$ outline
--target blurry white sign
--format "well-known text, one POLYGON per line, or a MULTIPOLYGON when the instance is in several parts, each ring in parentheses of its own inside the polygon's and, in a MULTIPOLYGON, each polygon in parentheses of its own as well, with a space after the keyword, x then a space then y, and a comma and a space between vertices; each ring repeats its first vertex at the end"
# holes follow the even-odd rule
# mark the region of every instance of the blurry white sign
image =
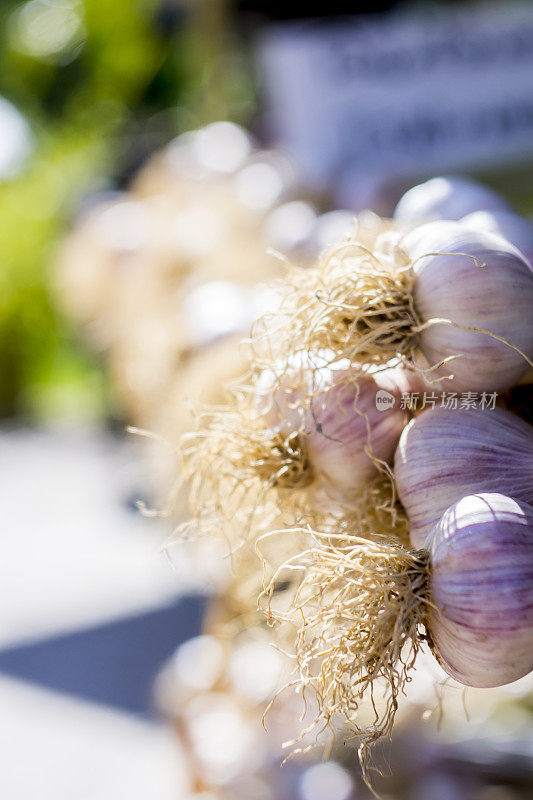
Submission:
POLYGON ((9 102, 4 98, 0 96, 0 182, 15 176, 24 164, 30 153, 32 141, 30 127, 20 112, 9 102))
POLYGON ((260 42, 259 57, 263 72, 268 124, 272 137, 294 155, 306 179, 318 186, 333 181, 374 181, 380 176, 397 177, 417 173, 500 164, 533 155, 533 4, 508 3, 467 9, 422 11, 346 20, 338 23, 292 23, 271 27, 260 42))

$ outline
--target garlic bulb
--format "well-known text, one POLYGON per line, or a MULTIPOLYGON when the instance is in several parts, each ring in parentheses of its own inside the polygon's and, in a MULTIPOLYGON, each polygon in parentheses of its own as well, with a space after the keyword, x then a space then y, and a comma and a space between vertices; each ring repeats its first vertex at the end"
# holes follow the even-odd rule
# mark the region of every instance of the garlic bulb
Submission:
POLYGON ((455 176, 443 176, 433 178, 408 190, 399 201, 394 212, 394 219, 401 223, 418 223, 440 219, 459 220, 467 214, 482 209, 495 210, 509 208, 508 204, 497 193, 485 186, 467 178, 455 176))
POLYGON ((425 327, 418 333, 418 348, 428 366, 436 366, 446 359, 453 359, 434 370, 433 377, 443 379, 453 374, 453 380, 444 381, 442 387, 460 391, 495 392, 514 386, 527 370, 528 363, 524 356, 533 360, 533 327, 529 322, 533 299, 533 271, 517 249, 500 237, 489 233, 472 231, 459 223, 441 221, 427 224, 410 232, 402 239, 402 246, 410 257, 416 277, 413 290, 413 306, 420 321, 425 327), (449 322, 430 322, 443 319, 449 322))
POLYGON ((399 391, 394 381, 384 373, 354 377, 353 373, 331 371, 331 385, 313 398, 306 420, 306 442, 309 459, 317 475, 321 476, 326 484, 346 497, 350 497, 376 473, 376 460, 391 463, 399 437, 406 422, 406 412, 402 410, 399 402, 399 391))
POLYGON ((496 209, 491 211, 478 211, 464 217, 461 222, 473 230, 484 231, 500 235, 517 248, 530 264, 533 264, 533 222, 509 210, 503 209, 496 209))
POLYGON ((401 408, 400 394, 407 385, 403 370, 387 370, 371 375, 362 375, 356 370, 343 367, 338 363, 332 367, 320 367, 316 371, 292 369, 275 379, 272 373, 263 374, 258 383, 257 406, 266 425, 287 435, 291 431, 300 432, 313 474, 335 493, 349 500, 377 471, 377 461, 390 463, 406 419, 406 411, 401 408))
POLYGON ((332 352, 325 350, 314 353, 302 351, 291 352, 287 362, 276 362, 272 368, 262 370, 255 383, 254 392, 254 404, 262 420, 269 428, 279 430, 286 434, 301 429, 308 405, 309 397, 322 389, 327 389, 331 384, 331 374, 333 370, 339 371, 348 369, 351 365, 347 359, 334 361, 332 352))
POLYGON ((446 672, 465 685, 480 687, 500 686, 518 679, 533 670, 533 507, 497 493, 466 496, 446 511, 426 542, 430 566, 429 593, 431 601, 426 622, 433 651, 446 672))
POLYGON ((323 254, 314 269, 289 271, 285 289, 290 302, 285 302, 267 337, 256 336, 267 360, 289 363, 294 353, 327 350, 332 353, 331 362, 347 359, 348 363, 383 368, 392 361, 422 372, 426 380, 441 390, 495 392, 506 390, 517 384, 533 362, 533 329, 528 320, 533 304, 533 269, 516 248, 500 236, 471 230, 460 222, 436 221, 419 227, 402 236, 396 245, 382 252, 350 236, 337 247, 323 254))
POLYGON ((437 408, 427 410, 411 421, 403 431, 395 456, 394 471, 398 494, 409 518, 411 544, 416 548, 422 547, 427 536, 446 509, 466 494, 478 492, 497 491, 533 504, 533 427, 504 409, 458 408, 437 408))
POLYGON ((277 580, 300 575, 291 603, 274 611, 268 604, 268 617, 296 626, 297 681, 315 694, 320 725, 329 723, 337 713, 343 716, 352 731, 362 739, 361 762, 364 768, 369 746, 381 736, 390 734, 399 701, 424 642, 428 644, 445 670, 464 684, 482 687, 499 686, 519 678, 533 669, 533 507, 497 493, 466 496, 446 510, 428 538, 423 549, 409 549, 387 536, 373 541, 348 533, 340 543, 325 530, 288 529, 287 536, 308 534, 308 545, 276 570, 266 592, 270 597, 277 580), (360 713, 364 700, 372 701, 375 713, 370 720, 360 713))

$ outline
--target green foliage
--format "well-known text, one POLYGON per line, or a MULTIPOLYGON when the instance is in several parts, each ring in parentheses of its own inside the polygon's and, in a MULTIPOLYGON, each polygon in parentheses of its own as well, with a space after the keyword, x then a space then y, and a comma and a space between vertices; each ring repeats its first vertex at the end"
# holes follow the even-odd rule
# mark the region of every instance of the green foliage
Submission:
MULTIPOLYGON (((51 412, 55 409, 63 410, 72 397, 78 397, 80 413, 102 406, 104 396, 94 363, 79 345, 74 344, 67 327, 54 308, 47 278, 56 242, 67 226, 75 201, 91 188, 102 186, 127 166, 123 158, 129 147, 127 136, 133 122, 142 127, 143 120, 161 107, 153 89, 160 71, 166 74, 164 104, 177 104, 182 88, 173 69, 173 41, 154 26, 155 0, 64 0, 24 3, 7 0, 0 10, 0 49, 3 53, 3 66, 0 75, 0 94, 13 102, 30 122, 36 143, 32 158, 18 177, 0 184, 0 414, 51 412), (79 15, 67 20, 74 31, 70 40, 54 51, 55 30, 51 27, 52 45, 24 40, 27 16, 47 12, 56 6, 79 15), (84 386, 91 395, 83 399, 84 386)), ((39 23, 46 34, 47 19, 39 23)))

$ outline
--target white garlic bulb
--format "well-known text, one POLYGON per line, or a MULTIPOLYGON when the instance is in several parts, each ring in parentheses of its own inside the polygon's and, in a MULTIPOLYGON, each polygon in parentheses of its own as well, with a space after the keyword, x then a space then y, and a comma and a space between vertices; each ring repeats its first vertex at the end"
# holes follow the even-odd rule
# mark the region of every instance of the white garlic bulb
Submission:
POLYGON ((409 518, 411 544, 417 548, 423 546, 425 539, 446 509, 465 494, 491 491, 503 493, 524 501, 533 503, 533 427, 505 409, 457 408, 434 408, 425 411, 410 422, 403 432, 395 455, 394 470, 398 494, 409 518))
POLYGON ((459 223, 439 221, 427 224, 413 230, 402 239, 402 247, 410 257, 416 278, 413 290, 413 305, 419 320, 425 326, 418 335, 419 350, 429 366, 433 367, 448 359, 453 359, 434 370, 433 378, 444 379, 453 374, 453 380, 444 380, 442 387, 458 391, 495 392, 515 385, 528 368, 526 357, 533 360, 533 327, 529 321, 533 303, 533 271, 518 250, 501 237, 489 233, 473 231, 459 223))
POLYGON ((501 209, 496 209, 491 211, 484 210, 475 212, 464 217, 460 222, 475 230, 484 231, 500 235, 517 248, 530 264, 533 264, 533 222, 515 213, 511 210, 501 209))
POLYGON ((427 625, 433 651, 446 672, 465 685, 480 687, 500 686, 518 679, 533 670, 533 507, 498 493, 465 496, 445 512, 425 544, 429 554, 429 606, 427 625))
POLYGON ((394 219, 401 223, 421 223, 439 219, 458 220, 472 212, 484 209, 492 210, 510 208, 504 199, 494 191, 468 178, 456 176, 439 176, 413 187, 404 194, 398 203, 394 212, 394 219))

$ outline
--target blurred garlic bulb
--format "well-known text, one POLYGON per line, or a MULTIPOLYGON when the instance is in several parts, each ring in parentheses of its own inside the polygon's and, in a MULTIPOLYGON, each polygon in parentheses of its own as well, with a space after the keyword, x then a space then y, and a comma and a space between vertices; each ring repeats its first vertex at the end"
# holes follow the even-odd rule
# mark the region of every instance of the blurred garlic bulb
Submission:
POLYGON ((279 206, 270 212, 264 223, 264 234, 269 246, 275 248, 284 254, 298 252, 302 247, 305 251, 305 244, 313 232, 317 218, 316 210, 308 203, 303 201, 291 201, 279 206))
POLYGON ((517 249, 500 237, 489 233, 472 231, 459 223, 441 221, 430 223, 413 230, 402 239, 402 247, 409 255, 416 278, 413 290, 414 309, 423 326, 418 335, 419 350, 430 367, 452 358, 451 363, 445 363, 433 372, 433 378, 445 378, 453 373, 454 379, 446 381, 443 387, 461 391, 501 391, 514 385, 528 369, 528 363, 524 356, 533 360, 533 328, 530 323, 530 315, 533 304, 533 271, 517 249))
POLYGON ((309 241, 309 249, 315 258, 325 249, 331 247, 341 241, 348 231, 354 229, 356 222, 354 212, 346 210, 335 210, 322 214, 318 217, 309 241))
POLYGON ((243 206, 261 211, 266 211, 275 205, 294 185, 295 176, 293 168, 289 160, 280 153, 275 151, 260 151, 249 158, 246 164, 235 176, 234 181, 236 197, 243 206))
POLYGON ((192 149, 197 160, 202 166, 216 173, 233 173, 244 164, 251 150, 252 144, 250 136, 246 130, 240 126, 227 121, 218 121, 209 124, 196 132, 192 142, 192 149))
MULTIPOLYGON (((99 332, 103 347, 108 345, 112 326, 111 317, 115 314, 121 287, 129 275, 137 273, 139 255, 146 250, 148 242, 154 234, 154 221, 152 211, 146 203, 130 200, 127 195, 116 193, 109 198, 105 197, 82 213, 75 228, 61 244, 54 281, 59 298, 68 313, 77 324, 85 326, 105 323, 105 331, 99 332)), ((95 340, 93 330, 91 338, 95 340)))
POLYGON ((398 494, 409 518, 411 543, 416 548, 422 547, 426 538, 445 510, 466 494, 490 491, 500 492, 520 500, 533 503, 533 428, 510 412, 500 408, 488 409, 435 408, 424 412, 409 423, 402 433, 395 457, 394 470, 398 494))
POLYGON ((517 248, 530 264, 533 264, 533 222, 509 210, 502 209, 490 211, 478 211, 464 217, 461 222, 474 230, 490 232, 501 236, 517 248))
POLYGON ((446 672, 465 685, 480 687, 500 686, 519 679, 533 669, 533 507, 498 493, 467 495, 445 512, 426 543, 430 566, 429 590, 431 601, 428 612, 427 623, 432 649, 446 672))
POLYGON ((394 212, 394 219, 401 223, 421 223, 439 219, 454 220, 459 220, 467 214, 483 209, 491 210, 508 209, 508 203, 494 191, 483 185, 465 177, 453 176, 439 176, 431 179, 408 190, 399 201, 394 212))
POLYGON ((245 287, 230 281, 219 280, 201 284, 192 289, 184 298, 181 311, 186 329, 192 346, 197 347, 207 346, 213 342, 228 335, 246 331, 249 326, 248 297, 249 293, 245 287))

